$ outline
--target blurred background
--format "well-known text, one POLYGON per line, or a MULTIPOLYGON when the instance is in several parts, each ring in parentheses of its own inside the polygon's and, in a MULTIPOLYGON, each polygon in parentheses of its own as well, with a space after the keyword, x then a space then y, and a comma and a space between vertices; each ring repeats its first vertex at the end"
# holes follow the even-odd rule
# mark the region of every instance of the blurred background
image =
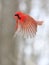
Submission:
POLYGON ((14 17, 15 12, 17 11, 21 11, 28 14, 33 17, 37 20, 43 20, 44 22, 42 26, 38 27, 37 33, 33 47, 34 48, 33 52, 34 50, 34 56, 36 56, 32 58, 34 58, 34 64, 33 62, 32 64, 33 61, 29 61, 29 63, 26 59, 26 62, 28 62, 28 64, 26 64, 27 65, 49 65, 49 0, 0 0, 0 65, 24 65, 26 65, 24 64, 22 60, 22 62, 23 64, 19 64, 20 61, 21 63, 21 59, 19 60, 18 61, 17 57, 19 53, 18 47, 16 46, 19 46, 20 42, 20 40, 23 44, 23 40, 20 38, 19 40, 19 36, 17 37, 15 38, 17 39, 13 38, 13 37, 15 33, 15 22, 16 24, 14 17))

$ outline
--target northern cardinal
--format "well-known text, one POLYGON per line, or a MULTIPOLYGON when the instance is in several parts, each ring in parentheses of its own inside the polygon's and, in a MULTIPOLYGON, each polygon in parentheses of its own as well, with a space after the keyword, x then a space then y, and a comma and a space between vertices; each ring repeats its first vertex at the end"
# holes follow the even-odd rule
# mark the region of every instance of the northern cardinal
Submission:
POLYGON ((22 34, 27 37, 27 36, 31 36, 32 37, 36 34, 37 30, 37 26, 40 25, 42 25, 43 21, 36 21, 35 19, 28 15, 22 12, 16 12, 14 16, 14 17, 16 20, 16 29, 18 30, 19 28, 19 32, 17 33, 23 32, 20 34, 22 34))

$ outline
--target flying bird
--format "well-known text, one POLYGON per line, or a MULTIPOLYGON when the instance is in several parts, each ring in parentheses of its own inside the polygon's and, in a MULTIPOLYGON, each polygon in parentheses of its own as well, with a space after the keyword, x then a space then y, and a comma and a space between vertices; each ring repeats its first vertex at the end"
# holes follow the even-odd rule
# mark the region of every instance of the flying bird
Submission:
POLYGON ((18 34, 21 33, 24 37, 27 36, 25 37, 31 36, 29 37, 34 37, 37 31, 37 27, 38 25, 42 25, 43 23, 43 21, 37 21, 33 18, 27 14, 26 14, 22 12, 16 12, 14 16, 14 17, 16 21, 16 27, 15 25, 16 29, 16 33, 18 29, 18 34))

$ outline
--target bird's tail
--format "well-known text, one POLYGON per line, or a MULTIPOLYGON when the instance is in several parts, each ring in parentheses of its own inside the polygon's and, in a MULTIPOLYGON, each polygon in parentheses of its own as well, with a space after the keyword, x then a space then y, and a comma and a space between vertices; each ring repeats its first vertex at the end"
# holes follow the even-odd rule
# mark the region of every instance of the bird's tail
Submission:
POLYGON ((43 23, 43 21, 37 21, 37 25, 42 25, 43 23))

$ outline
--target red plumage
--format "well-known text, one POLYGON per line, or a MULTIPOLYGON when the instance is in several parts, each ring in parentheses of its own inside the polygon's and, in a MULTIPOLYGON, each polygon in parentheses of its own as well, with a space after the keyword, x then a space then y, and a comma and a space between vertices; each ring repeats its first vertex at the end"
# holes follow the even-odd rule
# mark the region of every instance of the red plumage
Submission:
POLYGON ((20 25, 20 31, 18 32, 22 32, 21 35, 22 33, 25 37, 25 35, 28 36, 34 36, 35 35, 37 31, 37 27, 38 25, 42 25, 43 21, 36 21, 35 19, 28 15, 24 13, 20 12, 16 12, 14 18, 15 16, 16 22, 16 29, 18 29, 20 25))

